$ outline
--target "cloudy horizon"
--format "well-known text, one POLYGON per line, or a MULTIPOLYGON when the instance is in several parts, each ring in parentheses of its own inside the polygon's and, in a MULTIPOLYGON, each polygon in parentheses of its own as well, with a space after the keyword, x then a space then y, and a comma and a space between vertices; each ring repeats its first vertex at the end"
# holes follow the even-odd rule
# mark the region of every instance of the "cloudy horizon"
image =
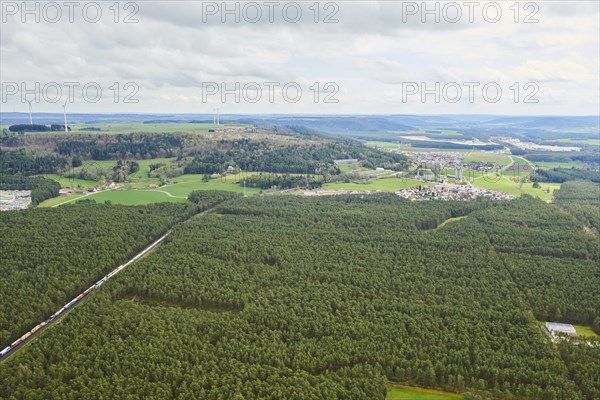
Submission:
POLYGON ((215 2, 160 1, 119 3, 118 11, 112 3, 84 2, 70 11, 63 3, 28 2, 24 11, 21 2, 2 1, 1 50, 2 112, 28 112, 22 89, 27 89, 34 112, 61 112, 65 99, 70 113, 188 113, 211 114, 216 107, 223 114, 417 114, 562 115, 598 115, 600 106, 600 58, 599 3, 594 1, 558 2, 549 1, 509 3, 479 2, 471 9, 468 2, 428 2, 427 10, 418 2, 243 2, 215 2))

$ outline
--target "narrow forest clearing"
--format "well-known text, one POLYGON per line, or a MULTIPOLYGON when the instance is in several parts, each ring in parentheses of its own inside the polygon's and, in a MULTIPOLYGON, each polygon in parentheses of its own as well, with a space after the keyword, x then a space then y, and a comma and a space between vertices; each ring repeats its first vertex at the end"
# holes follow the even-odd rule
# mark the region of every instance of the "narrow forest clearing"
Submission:
POLYGON ((460 216, 458 217, 453 217, 446 220, 436 227, 435 229, 437 229, 441 228, 447 224, 452 222, 460 220, 468 216, 460 216))
POLYGON ((436 400, 459 399, 464 399, 464 396, 460 394, 446 392, 430 389, 419 388, 400 385, 390 384, 386 398, 388 400, 436 400))

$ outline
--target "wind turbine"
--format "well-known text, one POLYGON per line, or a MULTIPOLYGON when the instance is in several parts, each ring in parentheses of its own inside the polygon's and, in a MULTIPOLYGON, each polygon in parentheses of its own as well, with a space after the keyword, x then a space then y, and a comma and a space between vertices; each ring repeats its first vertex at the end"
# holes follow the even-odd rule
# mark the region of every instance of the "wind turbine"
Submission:
POLYGON ((61 106, 63 107, 64 119, 64 124, 65 132, 68 132, 67 120, 66 113, 66 107, 67 101, 65 101, 65 103, 61 106))
POLYGON ((29 113, 30 121, 30 125, 33 125, 32 118, 32 107, 31 102, 33 101, 29 100, 25 100, 29 103, 29 113))
POLYGON ((216 113, 217 117, 217 122, 216 120, 217 125, 220 125, 220 121, 219 108, 216 109, 217 115, 216 113))

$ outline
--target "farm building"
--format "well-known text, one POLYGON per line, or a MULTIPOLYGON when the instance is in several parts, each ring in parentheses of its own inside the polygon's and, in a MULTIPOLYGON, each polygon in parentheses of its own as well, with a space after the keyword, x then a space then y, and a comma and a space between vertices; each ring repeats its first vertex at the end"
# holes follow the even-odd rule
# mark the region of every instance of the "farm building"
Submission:
POLYGON ((69 195, 74 193, 74 190, 66 188, 64 188, 59 190, 59 195, 64 196, 69 195))
POLYGON ((572 337, 577 335, 575 328, 571 324, 567 324, 550 322, 546 322, 545 326, 547 331, 553 340, 556 340, 560 338, 560 336, 572 336, 572 337))

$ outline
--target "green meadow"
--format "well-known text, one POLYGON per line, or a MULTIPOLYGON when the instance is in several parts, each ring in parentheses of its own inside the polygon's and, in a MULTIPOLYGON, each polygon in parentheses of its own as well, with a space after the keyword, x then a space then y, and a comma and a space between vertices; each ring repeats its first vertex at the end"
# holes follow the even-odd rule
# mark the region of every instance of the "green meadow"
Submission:
POLYGON ((81 189, 86 189, 91 186, 97 186, 101 183, 99 181, 91 180, 87 180, 75 178, 69 178, 54 174, 49 174, 45 175, 40 175, 48 179, 51 179, 56 181, 60 184, 62 188, 81 189))
POLYGON ((73 195, 65 196, 60 196, 56 197, 46 200, 38 205, 38 207, 53 207, 70 202, 74 201, 81 198, 85 196, 85 194, 71 194, 73 195))
POLYGON ((533 188, 533 184, 530 182, 514 182, 503 176, 501 177, 494 177, 478 179, 472 182, 473 185, 479 187, 505 193, 516 196, 521 196, 522 194, 526 194, 548 201, 553 200, 553 191, 560 188, 560 183, 540 183, 541 188, 533 188))
POLYGON ((109 190, 95 193, 86 197, 88 199, 101 203, 108 201, 114 204, 133 205, 142 205, 160 202, 187 202, 186 198, 172 197, 161 191, 143 190, 109 190))
POLYGON ((388 149, 397 149, 401 146, 397 143, 390 142, 376 141, 368 141, 364 143, 366 146, 373 147, 388 149))
POLYGON ((141 121, 133 121, 129 122, 101 122, 86 124, 75 124, 69 125, 72 130, 68 133, 60 131, 48 132, 41 132, 41 133, 58 135, 79 134, 117 134, 140 133, 177 133, 208 134, 209 130, 218 129, 238 128, 242 129, 248 126, 241 124, 222 124, 218 126, 211 123, 144 123, 141 121), (101 129, 98 131, 81 130, 87 128, 96 128, 101 129))
POLYGON ((404 386, 392 385, 388 388, 386 400, 437 400, 460 399, 464 399, 464 396, 459 394, 427 389, 415 388, 404 386))
POLYGON ((584 164, 579 162, 571 161, 569 162, 535 162, 534 165, 535 165, 539 168, 545 169, 560 168, 583 168, 584 164))
MULTIPOLYGON (((243 193, 245 188, 236 181, 241 178, 234 175, 228 175, 222 178, 217 178, 211 179, 207 182, 202 181, 203 175, 194 174, 180 176, 174 179, 176 183, 161 187, 160 190, 167 192, 175 196, 186 196, 194 190, 222 190, 243 193)), ((246 193, 247 195, 259 193, 262 190, 255 188, 246 188, 246 193)))
POLYGON ((369 191, 379 190, 389 192, 395 192, 407 188, 420 185, 428 186, 433 185, 430 183, 401 178, 384 178, 380 179, 372 180, 365 183, 345 183, 341 182, 331 183, 327 183, 322 186, 322 190, 346 190, 369 191))
POLYGON ((585 145, 596 146, 600 146, 600 139, 576 139, 566 138, 563 138, 554 140, 552 141, 554 142, 569 143, 575 145, 585 145))
POLYGON ((479 151, 472 151, 462 160, 466 163, 471 162, 479 162, 492 163, 499 164, 503 166, 506 166, 510 164, 510 159, 507 154, 491 152, 479 151))
MULTIPOLYGON (((159 183, 156 179, 144 179, 130 183, 126 183, 124 189, 108 190, 86 194, 75 194, 48 199, 38 206, 43 207, 51 207, 72 202, 84 197, 99 202, 109 201, 115 204, 134 205, 140 205, 158 202, 184 202, 191 192, 197 190, 221 190, 244 193, 244 187, 238 183, 238 179, 243 179, 239 176, 229 175, 222 178, 211 179, 207 182, 202 181, 203 175, 194 175, 190 174, 174 178, 175 183, 156 188, 149 188, 147 183, 159 183)), ((258 194, 262 190, 255 188, 246 188, 246 195, 258 194)), ((57 177, 55 178, 62 184, 71 182, 68 178, 57 177)), ((87 183, 84 187, 88 187, 92 181, 82 181, 87 183)), ((249 172, 246 176, 254 174, 249 172)))
POLYGON ((590 326, 577 325, 573 325, 576 331, 579 336, 596 337, 597 335, 592 329, 590 326))

